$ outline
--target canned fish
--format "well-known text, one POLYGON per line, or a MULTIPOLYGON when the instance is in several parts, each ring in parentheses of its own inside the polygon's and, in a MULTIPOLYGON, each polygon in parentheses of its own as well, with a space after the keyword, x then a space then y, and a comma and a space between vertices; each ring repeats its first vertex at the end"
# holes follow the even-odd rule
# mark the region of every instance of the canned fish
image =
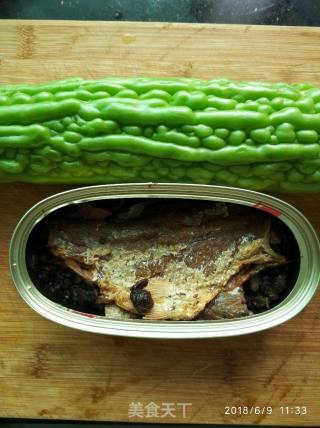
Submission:
POLYGON ((51 196, 32 207, 20 220, 13 234, 10 247, 10 265, 12 277, 18 292, 31 308, 45 317, 60 324, 85 331, 121 336, 151 338, 204 338, 233 336, 261 331, 283 323, 298 314, 308 303, 316 291, 320 278, 320 246, 316 233, 306 218, 292 206, 272 196, 247 190, 219 186, 147 183, 91 186, 67 191, 51 196), (67 295, 58 300, 61 283, 67 295), (93 310, 86 310, 89 302, 94 301, 93 310), (44 254, 49 249, 49 253, 47 261, 44 254), (101 312, 105 306, 106 315, 101 312))

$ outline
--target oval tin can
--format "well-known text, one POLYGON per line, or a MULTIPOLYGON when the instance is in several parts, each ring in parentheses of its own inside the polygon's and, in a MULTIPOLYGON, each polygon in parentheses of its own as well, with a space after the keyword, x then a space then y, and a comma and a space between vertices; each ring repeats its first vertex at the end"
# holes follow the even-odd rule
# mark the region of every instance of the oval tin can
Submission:
POLYGON ((15 286, 22 297, 30 307, 43 316, 57 323, 80 330, 111 335, 146 338, 176 339, 226 337, 258 332, 281 324, 298 314, 308 303, 314 294, 320 281, 320 244, 314 229, 304 215, 288 203, 269 195, 237 188, 203 185, 147 183, 143 184, 129 184, 107 185, 84 187, 63 192, 49 197, 34 205, 20 220, 13 234, 10 246, 10 269, 15 286), (235 319, 188 321, 150 321, 138 319, 130 320, 111 320, 101 316, 79 312, 62 306, 51 301, 41 294, 33 283, 28 272, 26 260, 27 241, 33 228, 50 213, 67 205, 98 200, 119 198, 179 198, 218 201, 244 205, 266 211, 284 222, 293 234, 300 252, 300 269, 293 288, 286 298, 276 306, 262 313, 235 319))

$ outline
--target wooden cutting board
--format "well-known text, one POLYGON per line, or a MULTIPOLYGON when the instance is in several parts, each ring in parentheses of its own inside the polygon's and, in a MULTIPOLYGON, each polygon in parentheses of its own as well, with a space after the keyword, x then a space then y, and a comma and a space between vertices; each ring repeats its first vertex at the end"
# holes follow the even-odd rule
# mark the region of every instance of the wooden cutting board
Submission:
MULTIPOLYGON (((320 358, 319 293, 301 314, 286 324, 265 332, 243 337, 214 340, 167 341, 163 340, 139 340, 102 336, 74 331, 46 320, 35 313, 23 302, 13 287, 8 267, 8 248, 10 236, 20 216, 37 201, 64 188, 60 186, 42 186, 15 184, 0 186, 0 379, 0 416, 5 417, 155 422, 228 423, 248 423, 278 425, 320 425, 320 358), (173 402, 173 416, 147 418, 147 409, 142 407, 145 416, 132 418, 128 412, 134 410, 132 402, 146 406, 152 402, 161 407, 173 402), (272 415, 258 414, 240 415, 226 414, 226 407, 245 406, 272 407, 272 415), (306 406, 307 415, 295 415, 295 406, 306 406), (181 403, 191 403, 184 418, 181 403)), ((310 81, 320 84, 320 29, 252 26, 87 22, 1 21, 0 26, 0 83, 35 82, 74 76, 97 78, 109 75, 138 76, 194 76, 202 78, 223 77, 248 80, 255 79, 270 81, 310 81)), ((319 233, 320 229, 320 195, 283 195, 284 199, 292 203, 306 214, 319 233)))

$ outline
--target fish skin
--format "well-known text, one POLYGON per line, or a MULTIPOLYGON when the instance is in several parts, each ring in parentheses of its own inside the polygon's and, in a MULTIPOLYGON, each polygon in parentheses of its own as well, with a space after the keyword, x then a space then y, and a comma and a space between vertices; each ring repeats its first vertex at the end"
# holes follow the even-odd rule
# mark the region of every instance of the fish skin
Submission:
POLYGON ((104 222, 95 221, 61 222, 52 224, 49 237, 49 247, 54 254, 64 260, 70 267, 87 280, 96 282, 101 289, 100 302, 114 303, 121 308, 132 313, 137 313, 130 299, 130 289, 139 279, 148 278, 148 285, 144 288, 151 293, 154 305, 143 317, 149 320, 191 320, 196 318, 215 297, 233 281, 239 286, 259 269, 282 264, 286 262, 284 257, 274 252, 269 244, 270 236, 270 218, 260 211, 245 207, 233 210, 225 209, 223 205, 211 204, 211 208, 203 208, 194 204, 190 210, 169 205, 165 207, 161 206, 151 214, 143 211, 138 218, 130 219, 119 223, 111 218, 104 222), (245 268, 249 266, 246 275, 239 275, 245 268))
POLYGON ((208 320, 225 319, 227 318, 232 319, 250 315, 251 313, 248 308, 246 302, 243 287, 239 286, 232 290, 228 289, 222 291, 217 295, 215 299, 207 304, 203 312, 199 315, 198 320, 208 320))

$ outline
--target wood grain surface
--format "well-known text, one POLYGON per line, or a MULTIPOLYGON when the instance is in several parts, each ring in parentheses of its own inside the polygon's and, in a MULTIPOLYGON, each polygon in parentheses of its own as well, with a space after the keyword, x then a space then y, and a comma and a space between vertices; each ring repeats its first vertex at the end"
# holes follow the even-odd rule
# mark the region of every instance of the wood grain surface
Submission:
MULTIPOLYGON (((41 318, 25 304, 15 291, 8 268, 8 247, 11 234, 20 216, 38 200, 65 188, 61 186, 44 186, 13 184, 0 187, 0 417, 156 422, 227 423, 246 423, 278 425, 320 426, 320 358, 319 293, 302 313, 284 325, 258 334, 235 338, 184 341, 144 340, 109 337, 74 331, 41 318), (130 402, 143 404, 192 403, 184 419, 180 406, 173 417, 130 418, 128 413, 130 402), (225 415, 225 406, 272 406, 272 414, 225 415), (307 415, 281 415, 280 406, 307 406, 307 415)), ((0 83, 33 82, 76 76, 95 78, 111 75, 136 76, 192 76, 205 78, 220 77, 249 80, 284 81, 310 81, 320 84, 320 29, 316 28, 138 23, 13 21, 0 21, 0 83)), ((281 195, 306 214, 320 234, 320 195, 300 195, 281 195)))

